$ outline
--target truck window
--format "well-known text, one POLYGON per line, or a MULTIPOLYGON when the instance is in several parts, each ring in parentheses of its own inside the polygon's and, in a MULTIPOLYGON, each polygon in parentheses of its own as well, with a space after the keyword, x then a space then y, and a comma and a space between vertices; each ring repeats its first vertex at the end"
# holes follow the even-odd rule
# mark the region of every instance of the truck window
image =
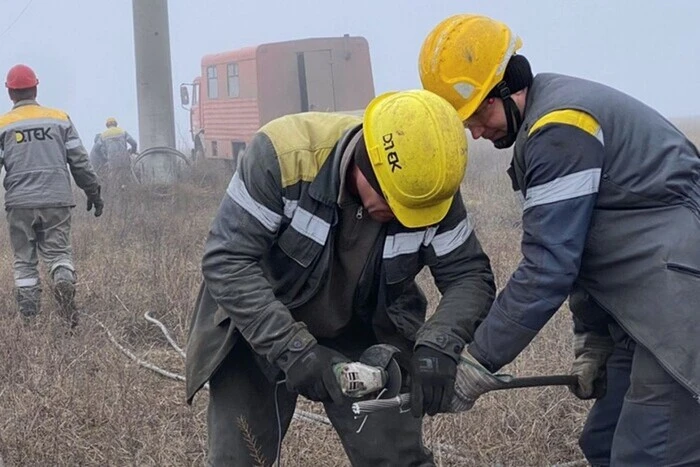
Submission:
POLYGON ((208 91, 207 95, 209 99, 214 99, 218 98, 218 86, 217 71, 216 66, 212 65, 207 67, 208 91))
POLYGON ((197 105, 199 100, 199 87, 200 87, 199 83, 195 83, 193 86, 192 99, 192 103, 193 105, 197 105))
POLYGON ((239 75, 239 68, 238 63, 228 63, 227 68, 228 97, 239 97, 240 92, 239 75))

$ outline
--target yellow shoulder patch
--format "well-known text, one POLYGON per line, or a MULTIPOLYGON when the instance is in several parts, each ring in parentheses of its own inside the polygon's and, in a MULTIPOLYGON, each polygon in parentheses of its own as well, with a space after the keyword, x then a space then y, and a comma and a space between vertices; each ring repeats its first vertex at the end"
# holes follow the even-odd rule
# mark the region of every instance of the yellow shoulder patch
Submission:
POLYGON ((355 116, 332 113, 312 112, 290 115, 276 119, 262 127, 260 131, 267 135, 275 149, 280 167, 283 187, 288 187, 302 181, 310 182, 314 179, 333 148, 344 132, 362 123, 361 119, 355 116))
POLYGON ((118 127, 111 127, 101 133, 101 136, 107 138, 111 137, 118 136, 124 133, 124 130, 118 127))
POLYGON ((602 142, 602 131, 598 122, 589 114, 580 110, 568 109, 552 111, 539 118, 533 125, 528 132, 528 136, 532 136, 537 131, 547 125, 554 124, 563 124, 576 127, 592 135, 602 142))
POLYGON ((37 105, 24 105, 14 109, 0 117, 0 127, 26 120, 43 119, 51 119, 65 121, 69 121, 69 118, 67 114, 61 110, 44 107, 37 105))

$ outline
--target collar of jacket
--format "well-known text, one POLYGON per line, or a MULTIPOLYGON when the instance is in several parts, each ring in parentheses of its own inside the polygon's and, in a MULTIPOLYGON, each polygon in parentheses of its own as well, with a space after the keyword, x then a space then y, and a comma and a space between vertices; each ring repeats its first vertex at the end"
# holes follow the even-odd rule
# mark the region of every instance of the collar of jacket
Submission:
POLYGON ((524 107, 522 113, 522 123, 518 131, 509 168, 506 171, 511 181, 513 191, 521 191, 521 187, 518 178, 518 169, 524 173, 525 168, 521 166, 522 159, 518 159, 518 154, 519 140, 524 133, 526 136, 530 126, 527 110, 532 107, 530 105, 538 91, 536 90, 534 84, 534 77, 533 82, 527 89, 527 93, 524 107))
POLYGON ((354 136, 362 127, 362 125, 359 125, 347 131, 336 144, 315 178, 309 186, 308 193, 314 199, 326 205, 333 206, 337 205, 340 186, 340 164, 343 153, 354 136))
POLYGON ((26 99, 18 101, 14 104, 13 109, 18 107, 30 105, 39 105, 37 101, 33 99, 26 99))

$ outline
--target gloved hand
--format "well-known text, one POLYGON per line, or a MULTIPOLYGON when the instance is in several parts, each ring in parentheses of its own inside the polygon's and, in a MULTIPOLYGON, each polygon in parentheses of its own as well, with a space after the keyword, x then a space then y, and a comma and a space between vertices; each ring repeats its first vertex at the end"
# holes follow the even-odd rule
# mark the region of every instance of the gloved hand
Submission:
POLYGON ((419 418, 425 413, 433 415, 448 408, 453 396, 457 364, 450 356, 427 346, 417 346, 411 361, 411 412, 413 416, 419 418))
POLYGON ((475 401, 483 394, 493 390, 501 388, 513 378, 509 375, 503 374, 493 374, 489 371, 470 354, 466 347, 460 356, 460 360, 457 371, 455 387, 455 395, 447 412, 457 413, 466 411, 472 408, 475 401))
POLYGON ((288 390, 300 393, 312 401, 342 403, 344 399, 340 385, 333 371, 333 364, 351 361, 346 357, 337 351, 321 345, 315 344, 292 364, 286 371, 286 385, 288 390))
POLYGON ((604 397, 606 390, 606 363, 614 348, 613 339, 608 335, 603 335, 590 332, 574 334, 574 347, 575 359, 570 373, 578 376, 578 385, 570 388, 573 394, 580 399, 584 400, 604 397))
POLYGON ((103 213, 104 203, 101 197, 101 188, 102 187, 98 186, 96 192, 92 193, 86 193, 87 199, 87 210, 88 212, 92 210, 94 205, 94 216, 98 217, 103 213))

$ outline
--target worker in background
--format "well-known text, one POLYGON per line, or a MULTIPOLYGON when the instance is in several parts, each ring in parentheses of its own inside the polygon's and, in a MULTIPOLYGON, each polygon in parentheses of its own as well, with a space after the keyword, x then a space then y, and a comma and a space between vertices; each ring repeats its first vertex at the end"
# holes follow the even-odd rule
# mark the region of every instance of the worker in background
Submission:
POLYGON ((697 308, 700 300, 700 157, 694 145, 659 113, 629 96, 601 84, 572 77, 549 73, 533 76, 527 58, 516 53, 522 43, 505 24, 483 16, 457 15, 442 22, 429 34, 422 47, 419 67, 423 86, 451 102, 474 138, 487 138, 499 149, 514 147, 512 163, 508 171, 514 188, 523 198, 522 260, 475 335, 467 351, 482 372, 472 372, 470 383, 474 400, 493 382, 491 375, 521 352, 568 297, 574 320, 574 372, 580 379, 573 391, 580 399, 596 399, 579 442, 590 464, 635 466, 700 465, 700 315, 697 308))
POLYGON ((68 115, 62 111, 41 106, 36 102, 38 80, 32 68, 21 64, 10 68, 5 83, 14 106, 10 112, 0 116, 0 160, 6 171, 4 181, 6 209, 10 240, 14 254, 15 293, 20 313, 27 318, 39 314, 41 291, 38 268, 38 255, 46 262, 56 298, 64 315, 72 325, 78 324, 74 301, 76 276, 70 239, 71 225, 71 208, 75 206, 71 185, 71 173, 77 184, 86 194, 88 211, 94 208, 94 216, 100 216, 103 208, 100 184, 88 160, 88 155, 68 115))
POLYGON ((254 439, 268 465, 276 459, 278 439, 289 428, 298 395, 323 403, 353 465, 434 465, 432 455, 422 444, 421 416, 449 407, 452 398, 457 359, 493 300, 495 289, 489 261, 478 242, 459 191, 467 160, 467 138, 455 110, 444 100, 425 90, 382 94, 370 103, 362 119, 348 115, 311 112, 277 118, 260 129, 241 159, 210 229, 202 262, 203 280, 190 326, 186 366, 188 403, 208 380, 210 389, 208 413, 209 465, 254 465, 247 439, 254 439), (410 381, 415 418, 398 412, 368 419, 361 432, 331 368, 334 363, 356 360, 364 350, 376 343, 390 343, 401 350, 397 360, 410 381), (426 321, 426 300, 414 279, 424 266, 428 266, 443 297, 433 315, 426 321), (282 433, 278 433, 276 417, 280 416, 282 433), (241 420, 249 427, 244 435, 241 420))
POLYGON ((100 139, 101 133, 97 133, 94 138, 92 147, 89 154, 89 159, 93 167, 97 173, 100 173, 103 167, 105 167, 106 157, 103 152, 103 148, 97 144, 100 139))
POLYGON ((131 156, 137 153, 137 144, 133 137, 127 132, 118 126, 117 120, 112 117, 108 117, 105 124, 107 129, 96 138, 95 143, 91 151, 91 158, 95 166, 106 171, 107 176, 119 185, 126 183, 131 175, 131 156))

